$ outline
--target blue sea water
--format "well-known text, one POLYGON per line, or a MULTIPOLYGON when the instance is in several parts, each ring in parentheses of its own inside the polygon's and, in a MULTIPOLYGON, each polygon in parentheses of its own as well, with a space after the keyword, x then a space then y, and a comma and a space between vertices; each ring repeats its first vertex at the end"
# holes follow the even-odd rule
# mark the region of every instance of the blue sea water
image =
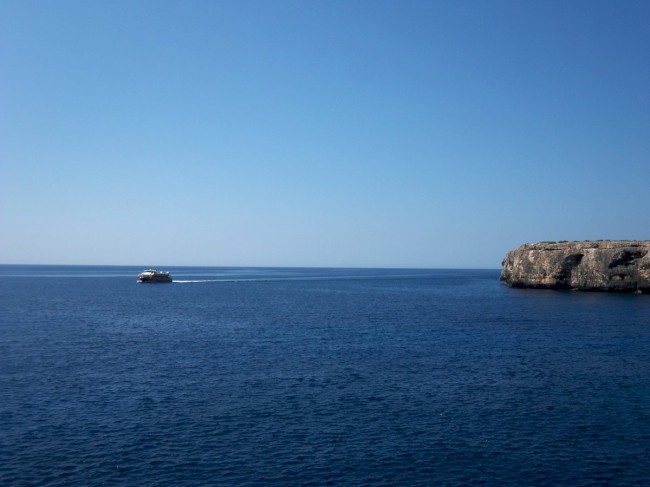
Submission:
POLYGON ((6 266, 0 266, 0 486, 116 485, 159 486, 237 485, 242 486, 305 485, 648 485, 650 481, 650 299, 646 296, 510 289, 498 281, 498 270, 428 270, 169 268, 177 282, 170 284, 136 284, 137 267, 6 266))

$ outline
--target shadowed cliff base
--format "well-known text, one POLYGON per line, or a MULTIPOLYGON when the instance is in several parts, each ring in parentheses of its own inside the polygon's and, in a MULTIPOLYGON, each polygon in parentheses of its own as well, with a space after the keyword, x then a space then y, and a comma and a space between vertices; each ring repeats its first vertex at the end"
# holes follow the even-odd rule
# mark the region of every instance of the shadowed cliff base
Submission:
POLYGON ((605 240, 601 241, 527 243, 514 250, 508 252, 502 263, 503 268, 500 279, 510 286, 522 288, 567 289, 590 291, 600 291, 650 294, 650 241, 605 240))

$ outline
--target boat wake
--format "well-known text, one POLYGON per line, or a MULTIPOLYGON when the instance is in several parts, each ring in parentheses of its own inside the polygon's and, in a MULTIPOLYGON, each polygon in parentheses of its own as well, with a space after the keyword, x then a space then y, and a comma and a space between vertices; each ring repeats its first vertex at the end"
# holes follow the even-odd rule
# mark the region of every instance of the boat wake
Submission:
POLYGON ((212 279, 190 280, 177 280, 175 279, 171 282, 180 284, 199 283, 208 283, 219 282, 223 283, 228 282, 255 282, 268 281, 273 279, 263 278, 257 279, 249 278, 247 279, 212 279))
POLYGON ((175 279, 171 282, 179 284, 198 283, 219 282, 224 282, 226 281, 217 279, 209 280, 177 280, 175 279))
POLYGON ((172 282, 181 284, 200 283, 213 283, 217 282, 221 283, 262 282, 291 281, 319 281, 342 280, 365 280, 384 279, 388 278, 393 279, 400 278, 398 279, 421 277, 421 276, 410 274, 404 274, 402 275, 385 276, 369 275, 351 275, 329 276, 308 276, 286 277, 262 277, 240 278, 203 279, 179 280, 174 279, 172 282))

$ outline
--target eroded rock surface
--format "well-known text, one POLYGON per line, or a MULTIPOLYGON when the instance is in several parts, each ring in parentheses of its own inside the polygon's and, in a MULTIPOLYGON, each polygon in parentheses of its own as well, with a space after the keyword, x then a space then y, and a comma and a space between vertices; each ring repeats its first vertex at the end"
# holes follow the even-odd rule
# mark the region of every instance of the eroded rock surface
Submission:
POLYGON ((523 244, 515 250, 508 252, 502 263, 501 280, 514 287, 589 290, 594 291, 637 292, 650 294, 650 241, 608 241, 567 242, 553 243, 548 242, 523 244))

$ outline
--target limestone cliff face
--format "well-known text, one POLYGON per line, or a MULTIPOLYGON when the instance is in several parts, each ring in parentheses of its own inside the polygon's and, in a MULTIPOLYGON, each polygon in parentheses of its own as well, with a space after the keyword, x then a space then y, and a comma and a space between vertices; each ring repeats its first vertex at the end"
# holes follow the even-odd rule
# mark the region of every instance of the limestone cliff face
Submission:
POLYGON ((518 249, 508 252, 502 263, 501 280, 513 287, 519 287, 586 290, 595 291, 638 292, 650 294, 650 241, 589 241, 585 242, 531 243, 521 245, 518 249))

